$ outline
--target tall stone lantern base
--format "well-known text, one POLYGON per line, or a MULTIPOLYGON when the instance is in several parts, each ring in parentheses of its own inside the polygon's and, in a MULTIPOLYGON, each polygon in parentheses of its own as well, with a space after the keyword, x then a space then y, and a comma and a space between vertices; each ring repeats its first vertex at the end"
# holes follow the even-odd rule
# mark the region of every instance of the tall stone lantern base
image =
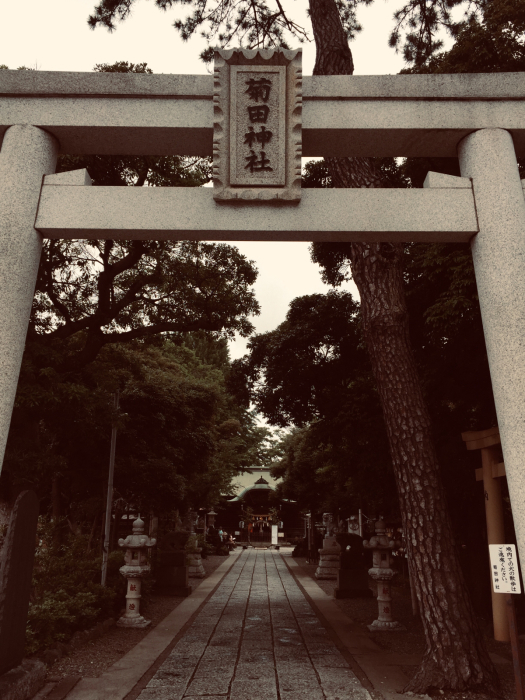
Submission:
POLYGON ((140 578, 128 578, 127 583, 126 606, 126 610, 116 623, 117 626, 122 627, 143 629, 150 625, 151 621, 144 618, 140 613, 141 584, 142 582, 140 578))
POLYGON ((202 560, 201 554, 202 548, 196 548, 195 550, 188 553, 188 573, 189 577, 198 578, 205 578, 205 570, 203 565, 202 560))
POLYGON ((393 569, 379 569, 371 568, 368 572, 370 576, 377 584, 378 618, 371 624, 367 626, 370 631, 406 631, 406 627, 394 619, 392 613, 391 580, 396 573, 393 569))
POLYGON ((341 547, 337 542, 335 537, 325 537, 323 541, 323 548, 318 550, 320 557, 319 564, 315 574, 315 579, 336 579, 340 567, 341 547))

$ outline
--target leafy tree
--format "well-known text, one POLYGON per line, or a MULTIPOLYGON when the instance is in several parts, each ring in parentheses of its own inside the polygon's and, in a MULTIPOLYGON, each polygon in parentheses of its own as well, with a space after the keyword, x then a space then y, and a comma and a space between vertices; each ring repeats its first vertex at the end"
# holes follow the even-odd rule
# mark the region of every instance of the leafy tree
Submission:
MULTIPOLYGON (((296 21, 279 0, 256 0, 252 2, 231 3, 226 0, 214 0, 210 3, 203 0, 155 0, 155 5, 163 11, 179 4, 192 6, 192 11, 183 19, 176 19, 173 24, 183 41, 188 41, 198 30, 208 43, 223 46, 234 44, 252 48, 275 46, 290 48, 289 41, 302 43, 310 37, 307 27, 296 21)), ((408 63, 420 64, 442 47, 443 42, 435 38, 438 28, 444 28, 454 35, 462 26, 461 21, 455 21, 451 13, 452 9, 464 5, 471 14, 487 0, 476 0, 468 3, 464 0, 409 0, 393 14, 395 22, 389 40, 390 45, 401 49, 408 63)), ((111 32, 130 15, 135 0, 101 0, 88 20, 88 24, 92 29, 103 27, 111 32)), ((370 5, 374 0, 335 0, 325 4, 325 8, 335 7, 338 15, 333 15, 341 25, 346 38, 352 40, 362 29, 355 14, 360 4, 370 5)), ((317 7, 321 9, 324 1, 310 2, 310 15, 314 37, 317 45, 323 42, 323 27, 312 17, 317 7)), ((338 44, 337 52, 347 60, 352 60, 350 50, 338 44)), ((201 55, 202 60, 209 61, 213 60, 213 51, 207 48, 201 55)))
POLYGON ((234 364, 234 371, 246 378, 246 388, 255 405, 272 424, 284 427, 293 424, 303 426, 312 420, 327 417, 337 412, 347 393, 349 384, 357 377, 364 366, 368 368, 366 356, 363 348, 359 346, 359 331, 356 316, 358 307, 349 293, 330 292, 326 295, 316 294, 297 298, 292 301, 285 320, 276 330, 255 336, 248 341, 249 355, 234 364), (290 365, 292 355, 296 360, 290 365))
MULTIPOLYGON (((335 512, 344 518, 356 513, 359 507, 368 513, 380 513, 387 517, 398 518, 398 513, 391 496, 394 486, 392 473, 389 464, 388 448, 385 435, 374 436, 381 445, 370 450, 370 429, 365 436, 357 433, 363 423, 353 427, 348 421, 348 417, 343 411, 341 417, 330 422, 316 421, 302 429, 294 428, 284 436, 281 446, 284 455, 271 468, 272 477, 283 479, 276 489, 276 496, 296 501, 299 507, 311 512, 335 512), (376 459, 382 447, 383 461, 376 459)), ((380 406, 376 416, 381 419, 380 406)), ((380 425, 378 429, 384 433, 384 427, 380 425)))
POLYGON ((316 294, 298 298, 292 301, 285 321, 273 331, 253 337, 248 342, 249 354, 232 366, 241 393, 246 391, 256 407, 270 423, 284 427, 299 426, 282 440, 283 457, 273 465, 272 473, 285 479, 279 490, 283 497, 295 500, 303 507, 316 511, 320 508, 349 511, 359 507, 387 512, 391 509, 392 476, 384 425, 367 355, 362 343, 357 313, 358 307, 349 293, 331 291, 327 295, 316 294), (291 367, 289 357, 294 357, 295 361, 291 367))
MULTIPOLYGON (((469 244, 412 244, 407 267, 408 301, 411 317, 411 331, 418 354, 428 394, 431 398, 431 408, 440 443, 448 443, 447 459, 442 460, 443 467, 454 469, 458 462, 454 448, 445 436, 467 429, 482 429, 497 423, 470 248, 469 244)), ((512 0, 491 0, 477 3, 475 12, 458 25, 454 44, 450 50, 430 57, 422 64, 402 71, 417 73, 451 73, 525 71, 525 10, 523 3, 512 0)), ((428 170, 460 176, 459 164, 457 158, 409 158, 402 166, 403 174, 414 187, 421 187, 428 170)), ((525 161, 518 161, 521 176, 525 177, 525 161)))
MULTIPOLYGON (((429 398, 435 433, 445 479, 455 485, 447 491, 458 529, 464 538, 475 521, 473 509, 478 505, 466 496, 473 485, 466 483, 465 452, 458 435, 465 429, 481 430, 497 423, 471 254, 469 244, 416 244, 411 246, 407 268, 408 302, 411 318, 411 332, 417 352, 418 361, 429 398)), ((477 4, 477 11, 459 25, 454 44, 450 50, 430 57, 423 64, 401 71, 416 73, 486 73, 525 70, 525 10, 523 3, 510 0, 491 0, 477 4)), ((414 187, 421 187, 428 170, 459 176, 459 164, 456 158, 409 158, 401 168, 414 187)), ((512 513, 508 504, 506 510, 506 535, 510 542, 513 537, 512 513)), ((486 547, 478 551, 477 562, 487 563, 486 547)), ((525 177, 525 162, 522 158, 518 163, 521 177, 525 177)), ((475 551, 477 533, 471 540, 470 550, 475 551)))
POLYGON ((81 367, 94 360, 104 345, 149 337, 167 331, 184 332, 204 330, 218 333, 228 337, 237 332, 246 337, 253 327, 247 316, 258 313, 258 306, 251 288, 257 274, 251 263, 233 246, 189 241, 48 241, 44 247, 28 335, 29 341, 57 351, 45 358, 57 369, 67 371, 81 367), (75 338, 75 342, 64 344, 66 340, 75 338))
POLYGON ((449 51, 429 56, 425 62, 402 72, 433 73, 489 73, 525 71, 525 8, 522 0, 482 0, 475 4, 477 12, 471 14, 455 27, 455 43, 449 51))
MULTIPOLYGON (((326 279, 337 279, 349 265, 361 298, 361 324, 383 410, 407 543, 427 641, 427 649, 422 663, 406 689, 420 692, 432 687, 457 689, 482 688, 494 697, 500 696, 496 672, 483 644, 465 587, 455 546, 428 413, 409 340, 408 317, 403 281, 403 246, 396 243, 353 243, 346 245, 314 244, 313 259, 322 265, 326 279)), ((286 15, 280 3, 271 23, 267 3, 242 3, 232 6, 224 0, 217 0, 211 6, 196 0, 192 4, 195 13, 176 26, 184 39, 202 26, 208 39, 216 36, 221 44, 244 40, 251 47, 282 43, 282 32, 286 29, 297 39, 297 26, 292 23, 284 24, 286 15)), ((309 11, 317 51, 314 75, 351 75, 355 67, 347 39, 358 29, 355 19, 356 2, 339 2, 335 0, 310 0, 309 11)), ((409 0, 396 15, 396 24, 391 39, 392 44, 403 48, 406 59, 420 66, 440 47, 435 38, 436 29, 443 25, 454 31, 459 26, 452 21, 450 11, 460 0, 409 0)), ((370 158, 329 158, 327 164, 335 187, 383 187, 385 182, 378 164, 370 158)), ((110 28, 129 14, 133 0, 102 0, 90 20, 91 27, 101 23, 110 28)), ((155 0, 158 7, 167 8, 174 4, 173 0, 155 0)))
POLYGON ((106 345, 92 363, 65 377, 49 370, 35 387, 32 376, 35 370, 26 356, 24 360, 6 456, 4 480, 16 487, 35 488, 44 505, 49 505, 55 517, 67 516, 73 529, 101 514, 102 495, 107 481, 109 435, 113 420, 118 426, 115 478, 115 497, 146 511, 153 510, 158 514, 214 502, 228 489, 232 477, 244 468, 257 463, 257 449, 267 436, 257 428, 253 415, 237 406, 226 390, 224 371, 202 361, 184 344, 177 345, 168 340, 160 344, 134 343, 106 345), (111 391, 120 391, 120 412, 113 416, 110 399, 111 391))

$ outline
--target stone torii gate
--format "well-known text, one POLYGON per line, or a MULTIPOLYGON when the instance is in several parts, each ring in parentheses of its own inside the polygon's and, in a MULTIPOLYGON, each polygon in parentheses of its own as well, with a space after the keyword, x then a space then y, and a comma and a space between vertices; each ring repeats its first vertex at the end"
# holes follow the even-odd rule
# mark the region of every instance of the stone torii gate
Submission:
POLYGON ((476 276, 499 425, 520 554, 525 562, 525 203, 515 155, 525 155, 525 74, 362 76, 304 77, 303 82, 302 152, 304 156, 459 156, 462 178, 429 173, 423 190, 303 190, 301 201, 283 206, 239 204, 230 207, 214 200, 212 189, 130 188, 91 187, 85 171, 54 175, 57 153, 140 155, 213 155, 213 76, 196 76, 0 71, 0 135, 4 135, 0 156, 0 460, 4 452, 30 312, 43 237, 70 238, 314 241, 413 241, 446 242, 471 241, 476 276))

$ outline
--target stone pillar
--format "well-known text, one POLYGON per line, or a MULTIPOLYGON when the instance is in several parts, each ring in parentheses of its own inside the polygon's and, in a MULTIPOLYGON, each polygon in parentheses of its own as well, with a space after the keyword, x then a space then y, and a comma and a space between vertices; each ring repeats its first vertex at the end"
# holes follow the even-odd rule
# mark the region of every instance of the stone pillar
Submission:
POLYGON ((480 231, 472 240, 472 252, 493 388, 519 552, 521 561, 525 563, 525 471, 522 467, 525 460, 525 414, 522 409, 525 399, 525 203, 512 138, 507 131, 499 129, 485 129, 470 134, 459 143, 458 152, 462 177, 471 177, 480 231))
POLYGON ((32 303, 40 258, 42 239, 34 227, 43 176, 54 172, 58 153, 58 142, 54 137, 41 129, 30 125, 16 125, 9 128, 5 133, 0 154, 0 466, 4 455, 32 303))
POLYGON ((152 622, 145 619, 140 613, 141 585, 142 581, 140 577, 135 578, 127 578, 127 587, 125 613, 121 616, 117 622, 117 626, 123 627, 145 628, 152 622))

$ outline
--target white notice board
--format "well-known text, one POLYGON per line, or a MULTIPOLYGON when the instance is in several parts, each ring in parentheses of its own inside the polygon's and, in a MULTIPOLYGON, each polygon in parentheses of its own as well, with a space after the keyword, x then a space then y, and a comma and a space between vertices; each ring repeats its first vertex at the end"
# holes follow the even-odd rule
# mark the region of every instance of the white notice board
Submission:
POLYGON ((521 590, 519 578, 517 557, 515 545, 503 544, 489 545, 490 563, 494 593, 509 593, 520 594, 521 590))
POLYGON ((271 545, 277 545, 278 543, 278 526, 276 525, 272 525, 271 527, 272 533, 271 545))

